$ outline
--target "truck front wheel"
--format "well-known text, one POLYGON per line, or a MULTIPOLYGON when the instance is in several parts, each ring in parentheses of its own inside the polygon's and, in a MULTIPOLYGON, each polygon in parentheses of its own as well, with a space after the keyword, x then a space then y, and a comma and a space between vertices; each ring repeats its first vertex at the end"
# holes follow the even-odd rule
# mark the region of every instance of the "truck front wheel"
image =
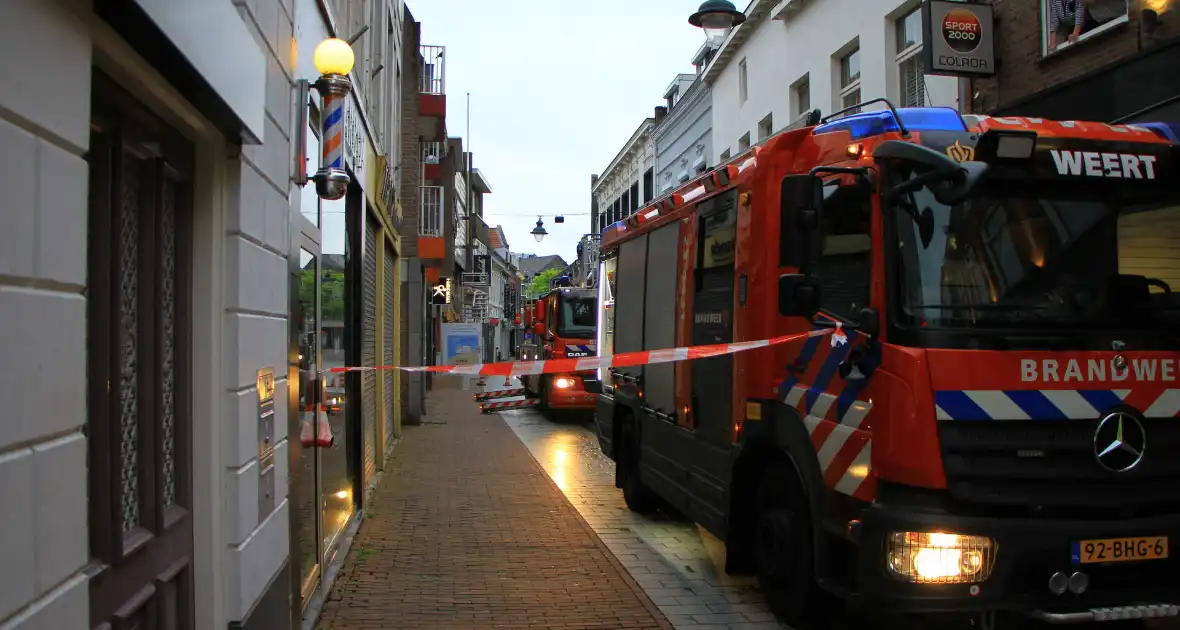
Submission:
POLYGON ((756 548, 759 583, 770 609, 783 621, 794 627, 811 627, 822 618, 835 615, 833 598, 819 589, 815 575, 814 550, 813 542, 814 534, 808 500, 794 472, 785 462, 774 462, 764 472, 758 495, 758 515, 756 535, 756 548))

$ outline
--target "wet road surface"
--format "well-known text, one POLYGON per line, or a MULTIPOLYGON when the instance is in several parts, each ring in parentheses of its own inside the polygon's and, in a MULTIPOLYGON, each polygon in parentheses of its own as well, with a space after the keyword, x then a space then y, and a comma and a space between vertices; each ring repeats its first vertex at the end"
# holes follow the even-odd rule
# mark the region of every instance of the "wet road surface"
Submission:
MULTIPOLYGON (((614 463, 601 452, 591 423, 553 422, 546 419, 535 408, 501 412, 502 419, 512 429, 588 523, 670 621, 679 630, 743 630, 790 628, 774 620, 753 578, 729 576, 724 571, 724 544, 699 526, 662 515, 654 518, 637 515, 627 510, 620 491, 614 485, 614 463)), ((840 616, 833 620, 833 628, 843 630, 891 627, 840 616)), ((997 620, 998 630, 1056 627, 1021 619, 997 620)), ((930 621, 921 625, 922 630, 973 628, 972 622, 930 621)), ((1064 627, 1095 630, 1122 630, 1121 624, 1106 623, 1064 627)), ((1180 630, 1180 625, 1171 620, 1152 622, 1156 630, 1180 630)), ((905 628, 919 630, 919 625, 908 619, 905 628)))

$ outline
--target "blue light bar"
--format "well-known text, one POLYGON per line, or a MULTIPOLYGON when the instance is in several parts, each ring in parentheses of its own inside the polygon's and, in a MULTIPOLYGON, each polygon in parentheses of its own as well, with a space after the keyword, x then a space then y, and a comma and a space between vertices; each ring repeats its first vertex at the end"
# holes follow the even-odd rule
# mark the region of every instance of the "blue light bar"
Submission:
MULTIPOLYGON (((818 126, 813 129, 813 135, 842 131, 848 131, 851 140, 856 140, 886 133, 900 131, 891 111, 886 109, 877 111, 865 112, 844 117, 818 126)), ((898 115, 908 131, 949 131, 966 132, 967 128, 965 122, 956 110, 948 107, 932 107, 928 108, 902 108, 897 110, 898 115)))
POLYGON ((1161 138, 1169 141, 1173 143, 1180 143, 1180 124, 1164 122, 1153 122, 1151 123, 1130 123, 1138 127, 1142 127, 1151 131, 1161 138))

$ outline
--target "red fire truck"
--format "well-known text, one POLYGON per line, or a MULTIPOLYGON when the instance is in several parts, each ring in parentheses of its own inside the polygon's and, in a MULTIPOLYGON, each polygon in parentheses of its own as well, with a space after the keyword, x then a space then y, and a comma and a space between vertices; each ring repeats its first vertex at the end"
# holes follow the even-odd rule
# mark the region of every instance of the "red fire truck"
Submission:
POLYGON ((1179 125, 1102 123, 968 116, 943 108, 899 109, 878 99, 880 110, 820 119, 818 111, 760 145, 695 179, 603 232, 599 340, 601 354, 753 340, 832 327, 830 335, 699 361, 602 370, 596 425, 601 448, 616 462, 616 482, 633 511, 669 505, 701 524, 727 543, 726 571, 757 575, 772 607, 785 621, 801 623, 831 614, 830 601, 887 613, 974 614, 985 628, 1008 613, 1062 623, 1175 616, 1180 598, 1180 565, 1169 545, 1180 536, 1180 300, 1180 173, 1177 166, 1179 125))
MULTIPOLYGON (((526 309, 526 317, 536 337, 534 356, 522 357, 536 359, 587 357, 596 355, 596 327, 598 312, 595 289, 571 286, 568 278, 562 277, 549 293, 534 302, 531 308, 526 309)), ((567 373, 521 376, 527 395, 539 398, 539 407, 542 414, 552 418, 592 414, 596 407, 599 380, 594 369, 567 373)))

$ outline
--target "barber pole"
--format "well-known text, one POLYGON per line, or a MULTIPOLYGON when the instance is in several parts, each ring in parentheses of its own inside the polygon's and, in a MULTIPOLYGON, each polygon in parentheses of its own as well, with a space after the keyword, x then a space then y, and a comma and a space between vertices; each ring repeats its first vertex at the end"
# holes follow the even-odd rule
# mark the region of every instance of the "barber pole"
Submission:
POLYGON ((343 170, 343 149, 344 115, 346 95, 328 91, 323 96, 324 108, 322 127, 323 147, 323 167, 343 170))

